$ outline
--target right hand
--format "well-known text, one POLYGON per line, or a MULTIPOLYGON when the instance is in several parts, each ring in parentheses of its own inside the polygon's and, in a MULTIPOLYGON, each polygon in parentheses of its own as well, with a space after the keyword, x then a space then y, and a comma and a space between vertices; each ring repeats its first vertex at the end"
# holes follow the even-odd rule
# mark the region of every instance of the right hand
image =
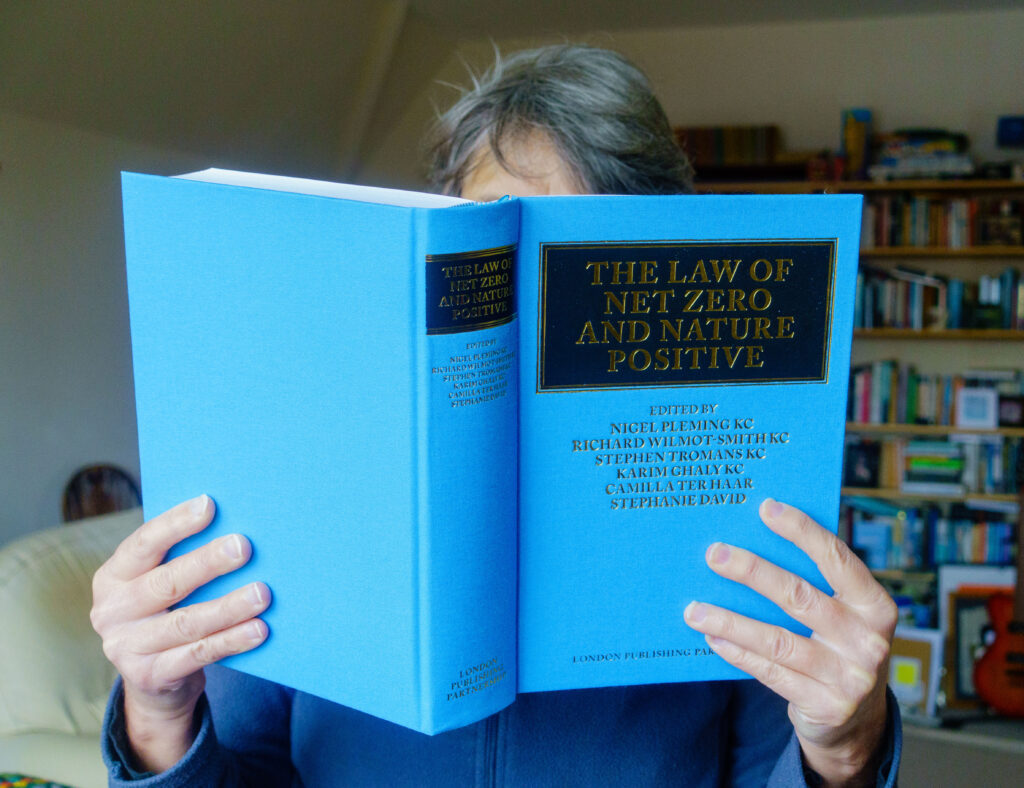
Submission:
POLYGON ((182 503, 143 524, 123 542, 94 575, 91 623, 102 639, 104 652, 120 673, 124 688, 124 710, 128 738, 140 767, 156 772, 168 769, 187 751, 195 736, 194 708, 205 687, 203 667, 231 654, 252 650, 267 638, 267 625, 258 617, 270 603, 270 590, 262 583, 251 583, 214 600, 168 609, 202 585, 245 564, 251 556, 251 544, 238 533, 221 537, 162 564, 169 548, 207 527, 214 517, 214 504, 207 495, 182 503))

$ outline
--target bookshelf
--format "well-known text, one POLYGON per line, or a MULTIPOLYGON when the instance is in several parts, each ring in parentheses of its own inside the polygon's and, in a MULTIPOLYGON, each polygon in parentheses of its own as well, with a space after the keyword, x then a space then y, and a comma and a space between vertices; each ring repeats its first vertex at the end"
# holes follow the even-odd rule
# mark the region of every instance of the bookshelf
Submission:
POLYGON ((937 246, 904 247, 900 246, 865 249, 861 249, 861 258, 866 259, 879 258, 883 259, 896 258, 1002 258, 1024 257, 1024 247, 1004 245, 988 245, 960 248, 956 248, 937 246))
MULTIPOLYGON (((1024 294, 1020 273, 1024 268, 1024 182, 993 180, 931 180, 829 184, 825 190, 865 194, 865 231, 862 235, 861 259, 864 291, 875 288, 874 321, 862 314, 855 331, 852 361, 854 376, 866 366, 890 362, 899 365, 900 377, 909 368, 953 385, 945 395, 955 401, 966 371, 1017 371, 1016 380, 967 380, 967 385, 1001 387, 1004 394, 1021 394, 1021 368, 1024 363, 1024 294), (933 278, 943 297, 952 296, 954 282, 962 289, 960 303, 944 302, 927 286, 906 284, 920 274, 918 282, 933 278), (877 315, 879 302, 890 308, 894 299, 908 308, 877 315), (981 303, 987 280, 1001 294, 981 303)), ((1024 425, 1002 426, 996 429, 965 429, 958 425, 951 402, 944 413, 930 412, 921 419, 908 415, 909 406, 889 408, 889 412, 868 421, 855 419, 847 425, 848 441, 878 441, 888 449, 934 442, 1002 450, 1002 459, 989 457, 989 463, 1002 464, 998 479, 968 483, 963 491, 906 492, 891 475, 872 488, 847 486, 844 495, 891 501, 906 508, 940 506, 943 511, 990 508, 1011 519, 1016 500, 1014 455, 1024 436, 1024 425)), ((905 397, 905 379, 891 384, 905 397)), ((895 462, 906 468, 902 453, 895 462)))
MULTIPOLYGON (((909 493, 894 487, 864 487, 842 486, 842 495, 849 497, 876 498, 887 500, 913 502, 952 502, 971 503, 984 502, 1013 504, 1016 500, 1016 495, 1012 494, 986 493, 966 493, 948 494, 932 492, 926 493, 909 493)), ((882 572, 886 570, 880 569, 876 571, 882 572)))
POLYGON ((967 428, 948 425, 918 424, 855 422, 847 422, 847 432, 861 434, 934 436, 947 436, 952 434, 967 435, 1000 436, 1019 438, 1024 437, 1024 428, 1013 427, 981 428, 967 428))
POLYGON ((981 341, 990 342, 1009 341, 1024 342, 1024 330, 1016 329, 949 329, 927 328, 923 329, 891 328, 854 329, 854 339, 887 339, 931 341, 981 341))
POLYGON ((864 180, 723 180, 713 180, 701 181, 698 176, 697 190, 702 193, 768 193, 777 194, 788 193, 801 194, 824 193, 859 193, 864 194, 897 192, 959 194, 1024 193, 1024 181, 996 179, 928 179, 876 181, 864 180))

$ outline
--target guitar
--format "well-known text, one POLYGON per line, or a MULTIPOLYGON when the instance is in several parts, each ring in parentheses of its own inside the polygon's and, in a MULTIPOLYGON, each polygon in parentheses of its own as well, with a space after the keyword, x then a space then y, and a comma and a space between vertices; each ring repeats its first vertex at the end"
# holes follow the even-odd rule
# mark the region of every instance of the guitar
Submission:
POLYGON ((995 638, 975 665, 973 679, 977 695, 996 711, 1007 716, 1024 717, 1024 467, 1024 445, 1018 448, 1017 475, 1018 497, 1016 569, 1017 577, 1014 593, 997 593, 990 598, 987 607, 995 638))

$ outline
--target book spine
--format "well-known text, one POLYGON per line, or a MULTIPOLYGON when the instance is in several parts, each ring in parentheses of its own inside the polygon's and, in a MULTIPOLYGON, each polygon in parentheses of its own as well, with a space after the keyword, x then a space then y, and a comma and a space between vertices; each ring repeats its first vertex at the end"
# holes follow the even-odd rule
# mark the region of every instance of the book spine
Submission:
POLYGON ((418 607, 421 730, 432 734, 471 723, 493 714, 514 700, 516 687, 517 405, 516 237, 518 232, 518 204, 512 200, 415 213, 416 259, 412 262, 423 278, 418 363, 420 397, 417 404, 419 504, 415 581, 418 607))
POLYGON ((963 311, 964 283, 962 279, 955 278, 950 280, 949 287, 949 308, 947 324, 947 328, 954 329, 963 327, 963 311))
POLYGON ((1015 329, 1016 317, 1015 312, 1016 308, 1017 290, 1019 276, 1016 268, 1008 267, 999 276, 1000 286, 1001 328, 1006 329, 1015 329))

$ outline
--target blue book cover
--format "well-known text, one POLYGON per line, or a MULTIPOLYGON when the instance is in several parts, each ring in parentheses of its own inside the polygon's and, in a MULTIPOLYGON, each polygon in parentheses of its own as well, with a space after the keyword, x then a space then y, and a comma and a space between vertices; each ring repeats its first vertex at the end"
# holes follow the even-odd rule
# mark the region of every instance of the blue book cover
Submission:
POLYGON ((799 630, 769 602, 707 570, 703 554, 713 540, 742 545, 825 586, 811 561, 760 524, 756 507, 767 496, 795 504, 830 529, 836 528, 861 202, 858 196, 592 196, 523 198, 478 205, 448 197, 217 171, 180 178, 125 174, 123 182, 130 310, 144 503, 148 518, 202 491, 215 497, 218 515, 209 529, 176 549, 176 555, 221 533, 244 532, 255 548, 248 566, 201 589, 187 601, 209 600, 251 580, 266 581, 274 595, 266 644, 226 664, 429 734, 468 724, 511 704, 517 692, 744 677, 717 657, 683 621, 682 610, 695 597, 799 630))
POLYGON ((704 563, 705 549, 716 540, 743 546, 822 584, 812 562, 761 524, 756 509, 766 496, 792 503, 834 531, 837 521, 860 213, 860 197, 784 196, 677 196, 521 199, 519 691, 741 677, 739 672, 711 653, 700 634, 683 624, 682 609, 693 598, 709 601, 797 629, 771 602, 714 574, 704 563))

